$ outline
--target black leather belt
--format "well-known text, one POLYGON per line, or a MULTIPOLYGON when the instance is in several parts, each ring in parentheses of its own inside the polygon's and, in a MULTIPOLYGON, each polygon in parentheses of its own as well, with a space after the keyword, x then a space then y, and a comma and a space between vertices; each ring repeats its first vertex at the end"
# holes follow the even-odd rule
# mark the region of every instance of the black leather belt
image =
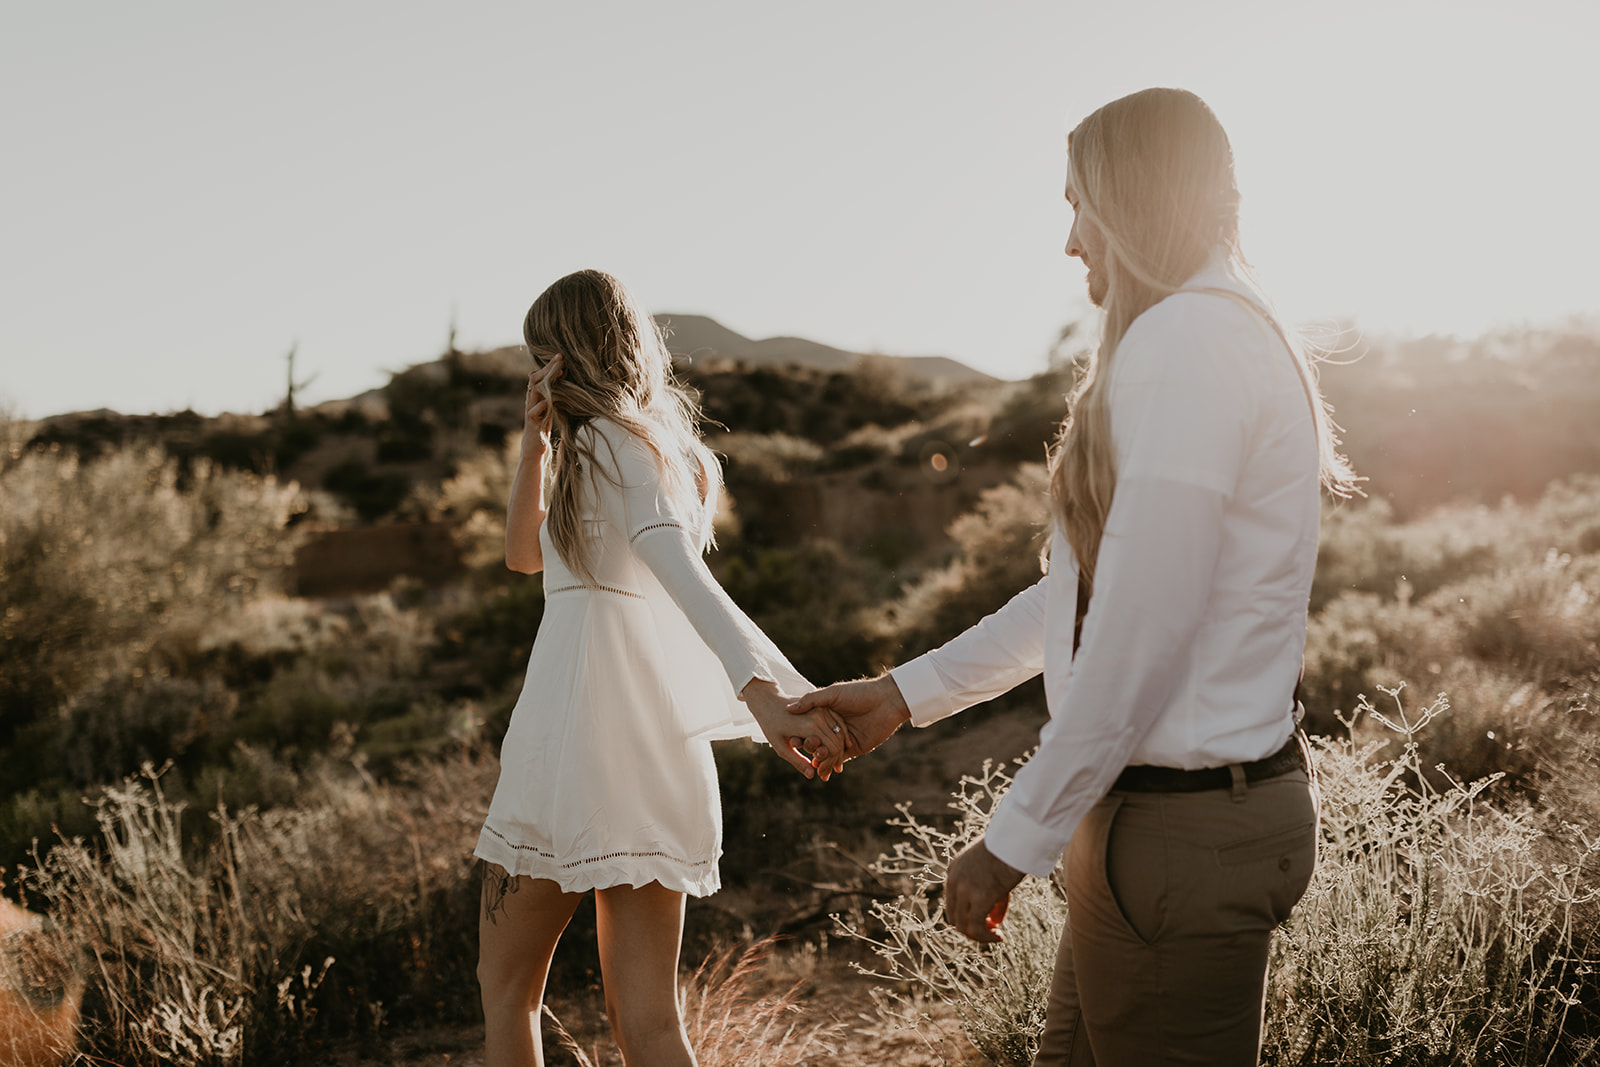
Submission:
MULTIPOLYGON (((1143 792, 1190 792, 1232 788, 1233 776, 1228 766, 1192 770, 1148 765, 1130 765, 1123 770, 1112 787, 1112 791, 1143 792)), ((1292 734, 1284 746, 1275 753, 1262 759, 1241 764, 1245 780, 1252 782, 1277 776, 1306 767, 1297 734, 1292 734)))

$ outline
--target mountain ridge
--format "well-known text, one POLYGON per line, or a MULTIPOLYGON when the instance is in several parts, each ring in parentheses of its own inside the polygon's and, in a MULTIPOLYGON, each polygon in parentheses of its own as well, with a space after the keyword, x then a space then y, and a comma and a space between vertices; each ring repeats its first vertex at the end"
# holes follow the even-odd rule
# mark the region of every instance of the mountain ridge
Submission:
POLYGON ((848 351, 800 337, 784 336, 755 339, 744 336, 708 316, 688 313, 664 312, 652 316, 666 333, 668 348, 673 355, 691 359, 707 356, 732 360, 755 366, 776 366, 796 364, 831 372, 852 370, 865 358, 886 360, 890 365, 903 368, 910 376, 941 384, 970 384, 1002 380, 948 357, 879 355, 848 351))

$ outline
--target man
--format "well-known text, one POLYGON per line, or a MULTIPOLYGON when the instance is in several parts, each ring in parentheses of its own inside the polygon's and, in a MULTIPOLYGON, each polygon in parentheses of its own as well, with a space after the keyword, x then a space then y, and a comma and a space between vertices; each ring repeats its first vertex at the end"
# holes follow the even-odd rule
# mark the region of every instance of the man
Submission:
POLYGON ((995 942, 1008 893, 1027 874, 1048 877, 1064 852, 1070 924, 1060 946, 1037 1065, 1255 1064, 1259 1054, 1269 936, 1306 889, 1315 859, 1316 803, 1295 731, 1294 709, 1320 514, 1319 482, 1338 494, 1354 488, 1308 363, 1272 320, 1248 278, 1238 243, 1238 200, 1228 139, 1208 107, 1187 91, 1154 88, 1114 101, 1088 117, 1070 134, 1066 198, 1076 214, 1065 252, 1085 263, 1090 299, 1106 313, 1099 351, 1074 395, 1050 464, 1054 535, 1049 573, 996 612, 947 644, 876 679, 836 684, 794 703, 795 712, 827 706, 846 719, 848 756, 870 751, 907 721, 923 727, 1044 672, 1051 719, 982 838, 950 861, 945 890, 945 918, 976 942, 995 942))

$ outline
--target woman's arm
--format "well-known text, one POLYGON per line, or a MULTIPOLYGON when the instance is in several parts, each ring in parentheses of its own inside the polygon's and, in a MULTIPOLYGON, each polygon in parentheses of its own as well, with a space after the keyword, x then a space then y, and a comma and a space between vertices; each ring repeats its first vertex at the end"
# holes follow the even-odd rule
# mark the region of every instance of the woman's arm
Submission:
POLYGON ((642 528, 634 537, 634 553, 648 567, 722 665, 735 692, 745 704, 775 751, 809 778, 814 773, 812 758, 797 752, 795 742, 810 733, 820 739, 808 752, 830 766, 843 759, 844 734, 826 711, 807 718, 793 718, 786 710, 789 698, 812 689, 810 683, 794 669, 779 649, 729 597, 692 545, 684 529, 675 522, 665 521, 642 528))
POLYGON ((542 367, 530 373, 521 451, 508 502, 505 539, 505 558, 508 569, 529 574, 541 572, 544 566, 539 533, 547 512, 544 497, 544 461, 549 448, 551 416, 550 384, 560 375, 560 355, 542 367))
MULTIPOLYGON (((611 435, 601 461, 614 465, 615 479, 600 477, 602 504, 609 521, 628 537, 633 554, 653 575, 722 665, 733 690, 779 755, 809 777, 814 773, 812 761, 794 748, 801 730, 789 731, 790 717, 785 709, 788 698, 813 688, 715 580, 688 532, 699 525, 695 517, 678 514, 679 504, 665 491, 658 462, 645 445, 618 427, 596 424, 598 432, 611 435)), ((826 735, 816 749, 830 764, 842 757, 843 739, 835 721, 824 713, 811 720, 796 720, 801 729, 826 735)))

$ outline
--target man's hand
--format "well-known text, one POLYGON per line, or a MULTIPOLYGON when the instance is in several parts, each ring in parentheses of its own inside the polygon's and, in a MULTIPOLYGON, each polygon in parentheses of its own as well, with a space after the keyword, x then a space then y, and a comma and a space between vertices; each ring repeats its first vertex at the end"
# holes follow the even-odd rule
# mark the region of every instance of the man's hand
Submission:
POLYGON ((817 766, 824 760, 829 767, 844 760, 844 731, 826 710, 819 710, 807 720, 793 720, 788 711, 792 699, 783 694, 774 682, 756 677, 748 683, 740 694, 774 751, 809 779, 817 773, 817 766), (792 735, 798 727, 820 736, 802 746, 802 739, 792 735))
POLYGON ((998 928, 1004 917, 1011 890, 1021 881, 1023 874, 992 855, 981 837, 952 859, 948 866, 944 890, 945 919, 961 933, 978 943, 995 943, 1004 939, 998 928))
MULTIPOLYGON (((877 678, 838 683, 810 693, 789 705, 790 714, 805 715, 820 709, 830 710, 843 728, 844 749, 836 758, 818 759, 817 768, 825 782, 833 773, 843 770, 845 759, 863 755, 878 746, 910 719, 910 710, 893 677, 887 674, 877 678)), ((817 753, 822 749, 834 752, 827 739, 811 734, 798 744, 806 752, 817 753)))

